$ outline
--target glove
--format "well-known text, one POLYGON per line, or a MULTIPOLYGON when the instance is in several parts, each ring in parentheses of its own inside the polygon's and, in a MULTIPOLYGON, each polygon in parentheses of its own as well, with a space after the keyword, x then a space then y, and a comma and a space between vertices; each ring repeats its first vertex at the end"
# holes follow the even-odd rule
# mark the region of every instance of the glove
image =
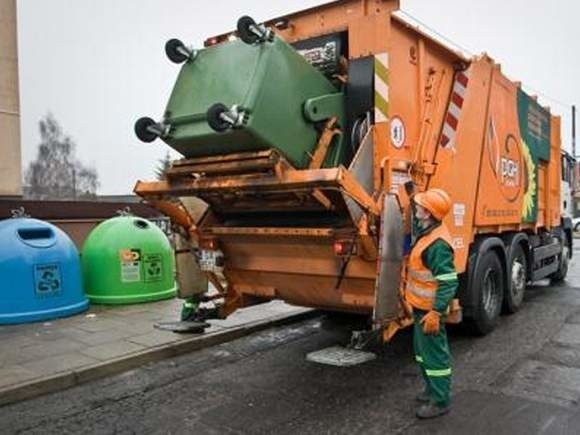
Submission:
POLYGON ((423 330, 426 335, 437 335, 440 330, 440 315, 437 311, 431 310, 421 318, 420 322, 423 326, 423 330))

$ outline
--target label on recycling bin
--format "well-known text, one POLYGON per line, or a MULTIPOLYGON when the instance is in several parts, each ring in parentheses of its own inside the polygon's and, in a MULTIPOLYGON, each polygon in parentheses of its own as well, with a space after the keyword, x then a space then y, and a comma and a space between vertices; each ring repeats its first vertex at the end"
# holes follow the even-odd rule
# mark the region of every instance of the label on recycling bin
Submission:
POLYGON ((56 262, 55 264, 40 264, 34 265, 35 292, 37 296, 44 297, 56 296, 62 293, 62 281, 60 267, 56 262))
POLYGON ((121 282, 125 283, 136 282, 141 281, 141 251, 138 249, 121 249, 119 252, 120 260, 121 278, 121 282))
POLYGON ((144 282, 152 282, 161 281, 163 278, 163 259, 161 254, 144 254, 143 258, 144 274, 144 282))

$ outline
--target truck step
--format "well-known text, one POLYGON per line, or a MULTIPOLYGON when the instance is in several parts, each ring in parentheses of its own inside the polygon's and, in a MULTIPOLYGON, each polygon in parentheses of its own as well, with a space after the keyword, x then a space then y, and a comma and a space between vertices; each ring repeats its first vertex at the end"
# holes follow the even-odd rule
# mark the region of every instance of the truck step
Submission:
POLYGON ((307 361, 315 362, 321 364, 343 367, 348 367, 357 365, 376 359, 376 353, 368 352, 340 346, 332 346, 330 347, 309 353, 305 356, 307 361))

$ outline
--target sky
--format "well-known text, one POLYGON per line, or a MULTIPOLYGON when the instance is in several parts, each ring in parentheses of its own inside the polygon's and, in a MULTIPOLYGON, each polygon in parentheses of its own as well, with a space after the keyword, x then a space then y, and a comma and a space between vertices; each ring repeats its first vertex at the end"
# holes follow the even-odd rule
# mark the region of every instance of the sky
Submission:
MULTIPOLYGON (((201 48, 206 37, 234 29, 238 18, 245 14, 261 21, 327 2, 318 0, 217 0, 212 2, 185 0, 18 0, 18 27, 22 155, 24 169, 34 159, 39 142, 38 121, 50 111, 77 145, 77 157, 85 164, 96 168, 99 174, 101 194, 129 194, 138 179, 152 179, 159 160, 171 149, 160 140, 147 144, 140 142, 133 133, 134 121, 142 116, 161 118, 179 69, 164 55, 164 43, 175 36, 190 45, 201 48)), ((513 80, 521 81, 528 92, 538 94, 541 102, 563 117, 562 137, 565 149, 570 150, 570 104, 580 104, 580 26, 576 23, 580 12, 580 3, 576 0, 495 0, 477 1, 455 0, 400 0, 403 11, 473 54, 485 52, 502 65, 502 70, 513 80)))

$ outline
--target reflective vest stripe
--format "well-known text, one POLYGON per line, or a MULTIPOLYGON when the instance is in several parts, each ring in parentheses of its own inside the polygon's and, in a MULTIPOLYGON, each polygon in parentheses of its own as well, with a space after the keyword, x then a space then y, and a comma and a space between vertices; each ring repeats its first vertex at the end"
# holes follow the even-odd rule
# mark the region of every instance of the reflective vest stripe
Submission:
POLYGON ((416 355, 415 358, 416 361, 420 363, 423 363, 424 362, 423 358, 419 355, 416 355))
POLYGON ((452 281, 457 280, 457 273, 453 272, 450 273, 444 274, 443 274, 435 276, 435 279, 439 281, 452 281))
POLYGON ((427 271, 428 272, 422 271, 418 271, 414 269, 409 269, 408 271, 408 275, 413 278, 415 278, 424 281, 434 281, 435 277, 433 276, 431 272, 427 271))
POLYGON ((184 302, 184 307, 187 308, 194 308, 195 306, 196 305, 191 302, 187 301, 184 302))
POLYGON ((457 273, 453 272, 450 273, 433 276, 431 272, 418 271, 411 268, 408 272, 409 276, 423 281, 434 281, 438 280, 441 281, 445 281, 456 280, 458 277, 457 273))
POLYGON ((434 290, 430 290, 417 287, 413 282, 409 282, 407 285, 407 290, 419 297, 423 298, 430 299, 430 300, 435 299, 435 292, 434 290))
POLYGON ((446 282, 457 279, 455 272, 449 273, 444 273, 437 276, 433 275, 431 269, 423 263, 422 255, 436 239, 441 239, 452 247, 452 242, 451 237, 447 228, 443 223, 430 232, 417 240, 410 253, 408 261, 407 273, 406 292, 405 298, 408 303, 415 308, 426 311, 433 309, 434 302, 436 298, 436 293, 440 283, 446 282))
POLYGON ((444 369, 436 370, 430 369, 426 369, 425 371, 427 375, 427 376, 434 377, 439 377, 450 376, 451 374, 451 368, 448 368, 444 369))

